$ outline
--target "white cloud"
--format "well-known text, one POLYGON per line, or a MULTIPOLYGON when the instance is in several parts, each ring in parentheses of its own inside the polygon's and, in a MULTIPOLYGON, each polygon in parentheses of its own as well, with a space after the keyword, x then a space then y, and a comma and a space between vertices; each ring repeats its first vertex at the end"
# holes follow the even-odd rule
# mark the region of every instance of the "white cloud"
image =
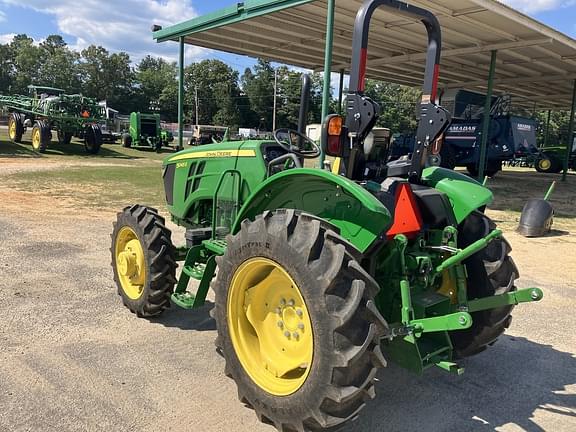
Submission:
POLYGON ((7 44, 11 42, 14 36, 17 34, 11 33, 8 34, 0 34, 0 44, 7 44))
POLYGON ((574 4, 574 0, 501 0, 501 2, 513 8, 525 13, 536 13, 545 11, 554 10, 569 6, 574 4))
POLYGON ((0 22, 6 21, 6 14, 2 11, 0 11, 0 22))
MULTIPOLYGON (((80 8, 77 0, 53 0, 49 2, 42 0, 0 0, 0 3, 30 8, 38 12, 53 16, 60 32, 73 38, 72 48, 82 49, 92 44, 100 45, 112 52, 124 51, 129 53, 133 61, 137 62, 148 54, 161 57, 173 61, 178 59, 178 44, 168 42, 159 44, 152 39, 151 27, 154 23, 166 26, 194 18, 197 14, 190 1, 174 0, 134 0, 114 1, 84 0, 80 8)), ((188 62, 206 54, 201 48, 187 47, 186 56, 188 62)))

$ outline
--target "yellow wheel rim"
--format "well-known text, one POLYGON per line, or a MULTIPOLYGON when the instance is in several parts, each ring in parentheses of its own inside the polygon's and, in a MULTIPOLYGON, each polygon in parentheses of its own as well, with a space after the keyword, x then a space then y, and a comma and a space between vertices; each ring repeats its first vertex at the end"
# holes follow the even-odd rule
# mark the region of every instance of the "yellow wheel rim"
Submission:
POLYGON ((264 257, 257 257, 248 260, 241 264, 233 275, 229 290, 227 306, 227 316, 230 335, 236 354, 245 371, 256 384, 268 393, 279 396, 289 395, 297 391, 305 382, 311 369, 313 354, 313 338, 311 320, 305 303, 298 287, 291 277, 278 263, 264 257))
POLYGON ((146 268, 145 257, 141 242, 132 228, 126 226, 121 228, 117 235, 115 242, 115 252, 116 270, 121 286, 127 297, 133 300, 139 299, 142 295, 146 279, 146 268))
POLYGON ((546 159, 541 159, 540 162, 540 167, 542 170, 546 170, 550 168, 551 164, 550 160, 546 159))
POLYGON ((11 118, 9 123, 9 136, 11 140, 14 140, 16 137, 17 126, 15 121, 11 118))
POLYGON ((41 133, 40 128, 34 128, 32 134, 32 145, 34 149, 38 149, 40 148, 41 140, 41 133))

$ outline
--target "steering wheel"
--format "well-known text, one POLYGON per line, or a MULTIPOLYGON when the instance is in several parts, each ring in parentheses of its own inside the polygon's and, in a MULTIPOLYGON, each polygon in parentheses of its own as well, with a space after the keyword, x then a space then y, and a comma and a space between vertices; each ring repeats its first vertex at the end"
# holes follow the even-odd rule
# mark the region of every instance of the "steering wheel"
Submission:
POLYGON ((296 155, 297 156, 306 159, 313 159, 319 156, 321 152, 319 145, 317 144, 304 134, 298 131, 290 129, 276 129, 273 135, 276 142, 285 150, 296 155))

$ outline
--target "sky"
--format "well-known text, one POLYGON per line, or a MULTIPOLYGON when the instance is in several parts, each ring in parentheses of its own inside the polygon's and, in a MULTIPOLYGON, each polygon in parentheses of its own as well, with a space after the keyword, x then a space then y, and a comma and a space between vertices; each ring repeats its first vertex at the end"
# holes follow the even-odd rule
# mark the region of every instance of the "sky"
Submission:
MULTIPOLYGON (((164 57, 169 60, 177 60, 177 44, 170 42, 159 44, 152 40, 150 28, 153 23, 167 26, 234 4, 237 0, 48 0, 0 0, 0 43, 7 43, 15 33, 25 33, 39 41, 51 34, 61 34, 70 46, 76 49, 81 49, 93 44, 103 46, 112 52, 127 51, 135 62, 148 54, 164 57)), ((576 0, 504 0, 503 2, 576 39, 576 0)), ((240 72, 253 64, 254 59, 191 47, 187 47, 185 55, 188 62, 211 58, 221 59, 240 72)))

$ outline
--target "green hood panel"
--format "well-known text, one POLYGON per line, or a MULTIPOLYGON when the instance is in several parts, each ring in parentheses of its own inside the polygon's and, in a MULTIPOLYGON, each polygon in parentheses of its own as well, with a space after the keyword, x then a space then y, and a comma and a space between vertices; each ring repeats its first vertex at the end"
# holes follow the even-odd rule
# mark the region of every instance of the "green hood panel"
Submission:
POLYGON ((422 176, 422 181, 427 185, 435 188, 448 196, 458 223, 462 222, 467 216, 475 210, 492 202, 493 200, 493 195, 491 191, 472 178, 464 174, 451 170, 439 167, 429 167, 424 169, 422 176))
POLYGON ((255 190, 242 207, 232 230, 235 234, 240 228, 240 224, 245 218, 252 219, 265 211, 283 208, 300 210, 319 217, 338 227, 341 235, 349 241, 359 250, 363 252, 369 247, 371 243, 387 230, 391 223, 391 216, 388 210, 369 192, 362 187, 345 178, 323 170, 302 168, 288 170, 271 177, 261 184, 259 188, 255 190))

